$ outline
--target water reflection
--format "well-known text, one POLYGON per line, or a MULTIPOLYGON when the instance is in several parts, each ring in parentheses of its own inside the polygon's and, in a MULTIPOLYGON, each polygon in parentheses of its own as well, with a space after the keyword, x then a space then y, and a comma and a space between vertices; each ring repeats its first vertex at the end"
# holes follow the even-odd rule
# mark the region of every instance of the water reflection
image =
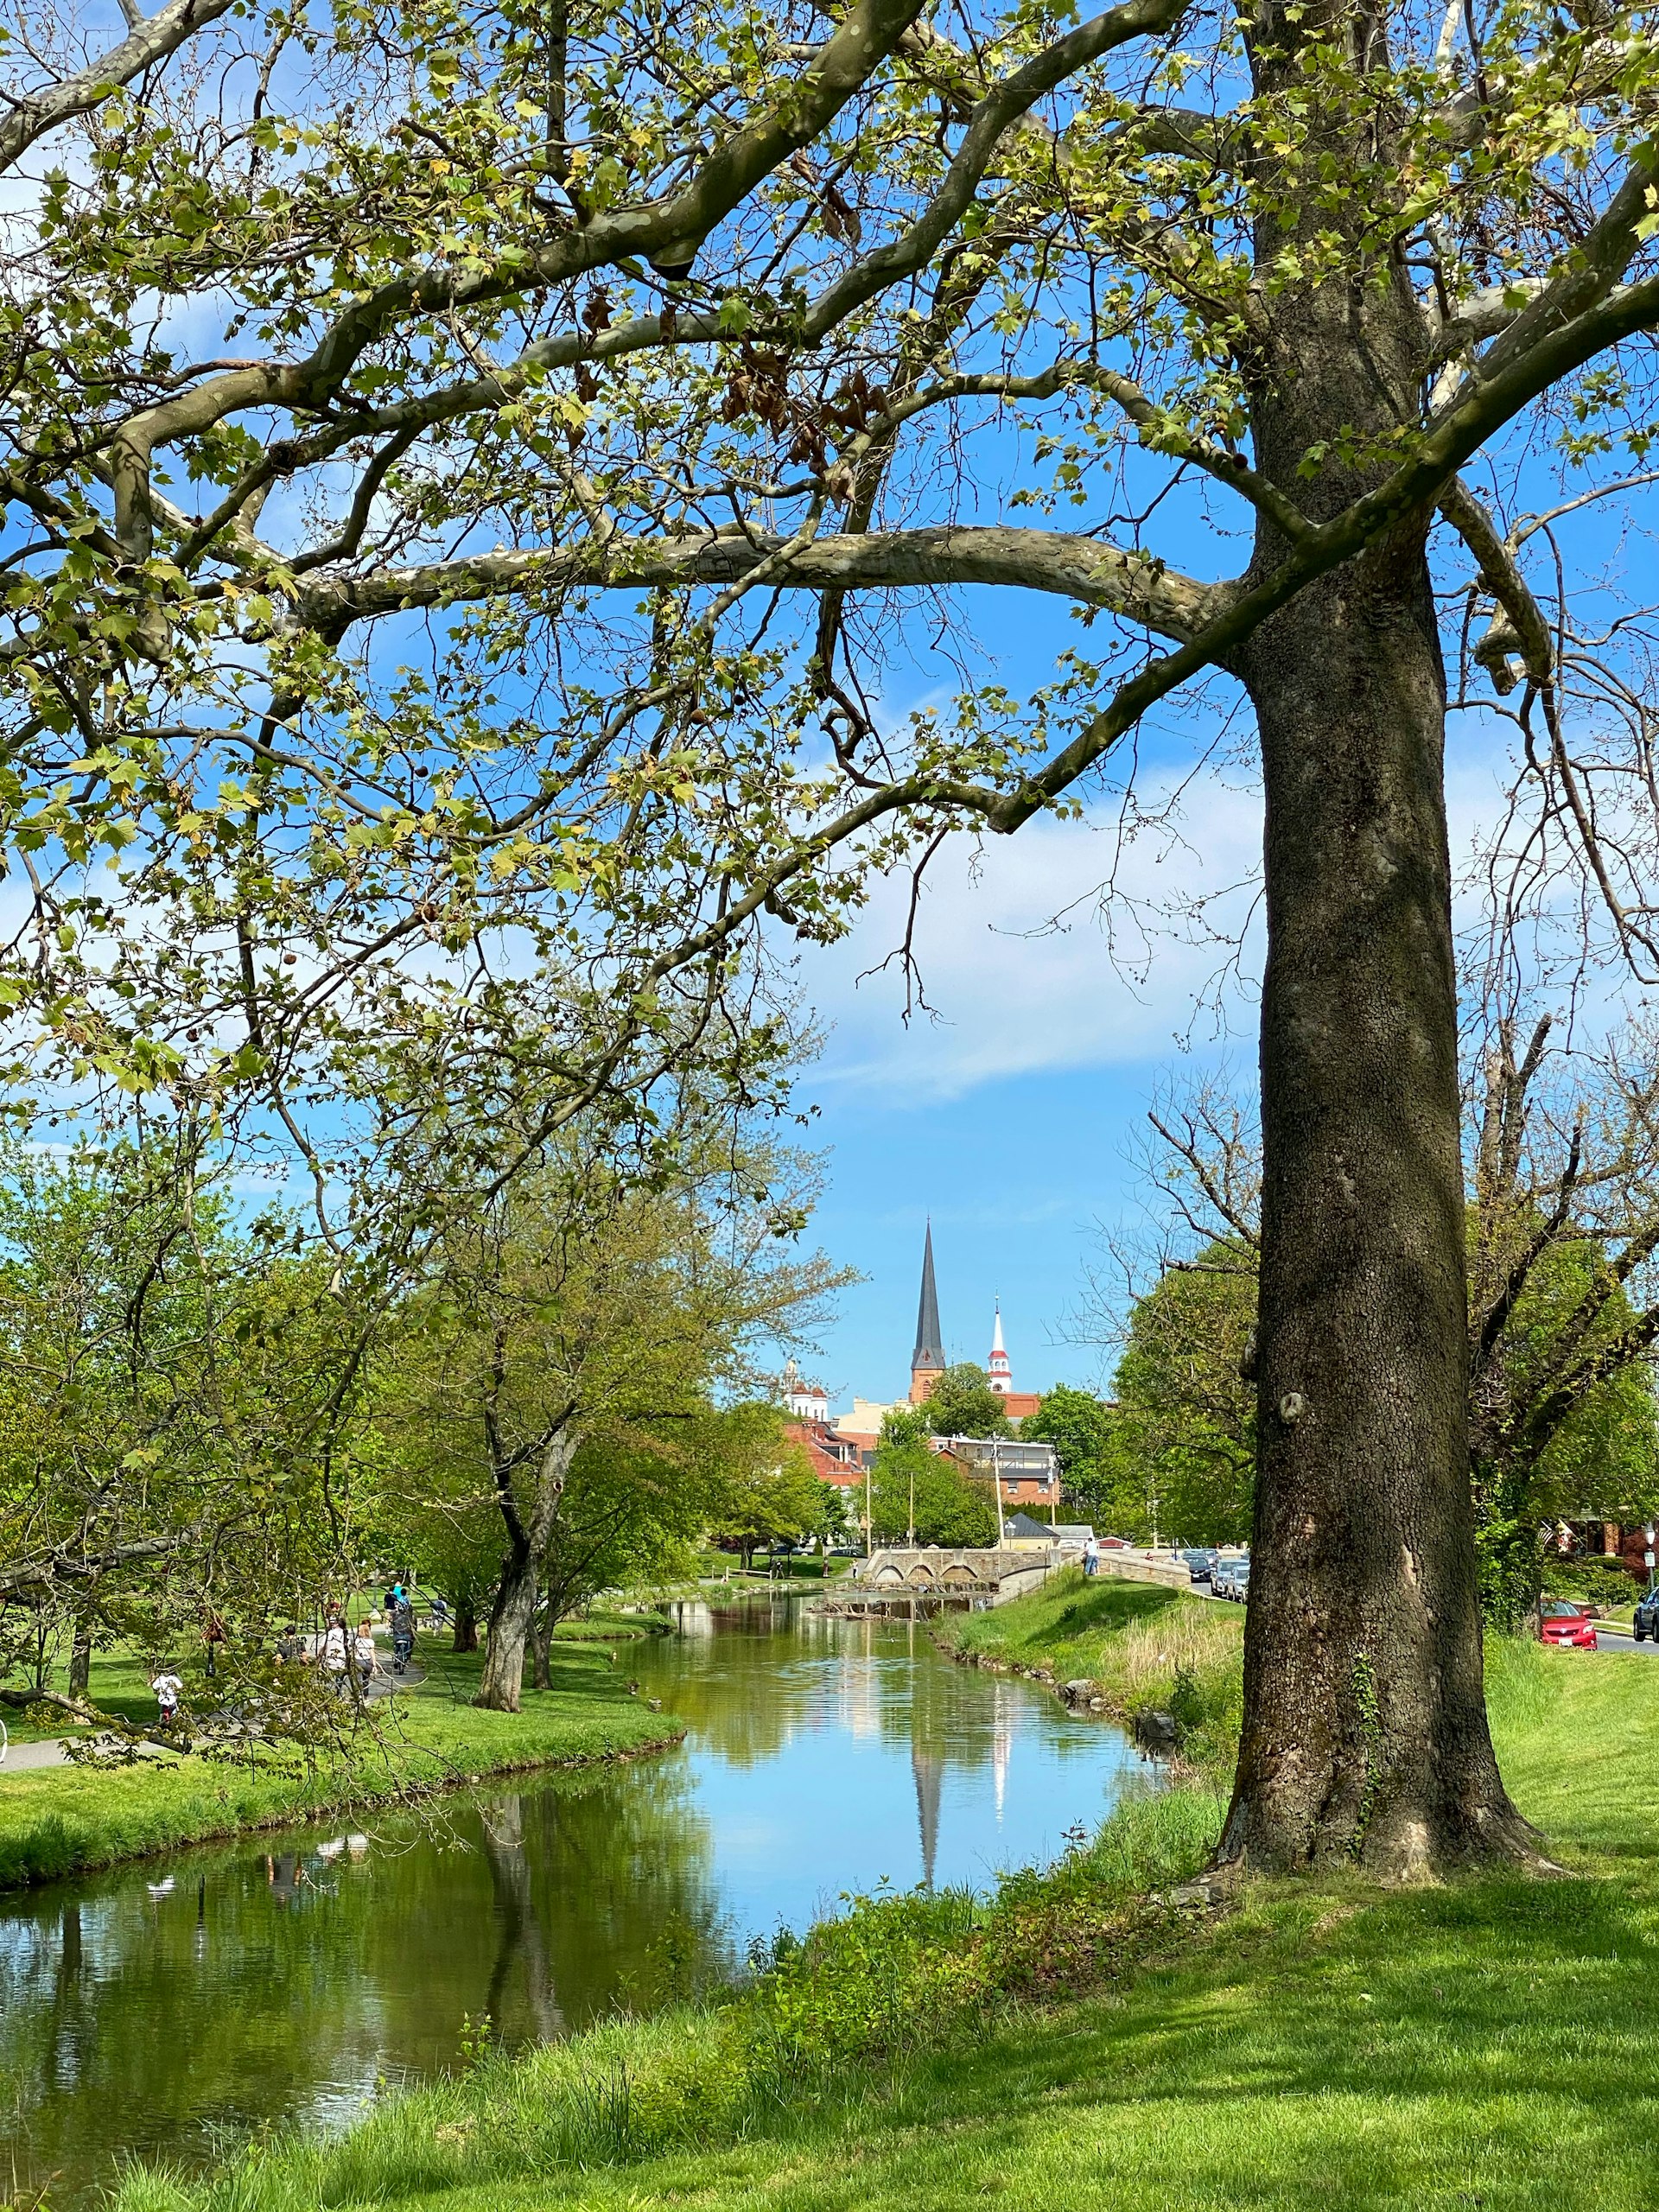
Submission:
POLYGON ((1116 1732, 1071 1715, 1029 1686, 956 1669, 937 1657, 921 1628, 802 1617, 783 1604, 684 1607, 679 1636, 629 1651, 630 1672, 691 1728, 685 1750, 659 1759, 496 1790, 409 1819, 315 1829, 198 1852, 5 1900, 0 1913, 0 2179, 67 2201, 107 2177, 120 2154, 205 2160, 224 2133, 289 2117, 338 2124, 385 2079, 417 2078, 455 2063, 463 2019, 488 2016, 496 2041, 511 2047, 570 2032, 615 2005, 648 2007, 740 1971, 748 1937, 785 1921, 798 1928, 845 1892, 924 1881, 986 1883, 998 1868, 1053 1855, 1072 1822, 1098 1819, 1137 1762, 1116 1732))

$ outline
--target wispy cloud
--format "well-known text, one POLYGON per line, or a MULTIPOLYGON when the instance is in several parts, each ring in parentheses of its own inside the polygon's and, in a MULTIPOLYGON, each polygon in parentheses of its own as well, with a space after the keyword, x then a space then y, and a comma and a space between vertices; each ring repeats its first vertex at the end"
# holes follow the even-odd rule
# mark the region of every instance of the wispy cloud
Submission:
POLYGON ((802 982, 833 1033, 817 1080, 830 1086, 940 1098, 1011 1075, 1138 1061, 1164 1052, 1216 993, 1235 1012, 1246 1002, 1225 979, 1228 948, 1193 927, 1147 938, 1155 917, 1212 897, 1211 922, 1245 932, 1244 972, 1252 973, 1258 950, 1252 884, 1259 857, 1259 806, 1254 794, 1209 779, 1182 801, 1178 836, 1151 830, 1120 847, 1115 817, 1101 814, 1080 823, 1035 819, 1013 837, 948 846, 927 872, 912 942, 928 1009, 905 1018, 906 982, 899 961, 887 957, 903 942, 912 888, 907 875, 886 880, 849 940, 803 965, 802 982), (1105 914, 1099 893, 1109 874, 1115 887, 1105 914))

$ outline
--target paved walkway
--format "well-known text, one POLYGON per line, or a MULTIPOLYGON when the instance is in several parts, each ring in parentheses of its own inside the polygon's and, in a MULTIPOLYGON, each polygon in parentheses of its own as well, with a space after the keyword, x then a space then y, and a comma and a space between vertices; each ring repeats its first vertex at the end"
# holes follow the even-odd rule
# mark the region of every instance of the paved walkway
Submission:
MULTIPOLYGON (((35 1741, 10 1743, 0 1760, 0 1777, 14 1772, 59 1766, 70 1763, 64 1738, 51 1738, 35 1741)), ((404 1690, 418 1687, 427 1680, 426 1670, 416 1662, 400 1676, 394 1674, 390 1660, 382 1661, 371 1681, 367 1694, 369 1702, 383 1701, 404 1690)), ((138 1745, 139 1757, 164 1758, 176 1751, 179 1746, 145 1740, 138 1745)))

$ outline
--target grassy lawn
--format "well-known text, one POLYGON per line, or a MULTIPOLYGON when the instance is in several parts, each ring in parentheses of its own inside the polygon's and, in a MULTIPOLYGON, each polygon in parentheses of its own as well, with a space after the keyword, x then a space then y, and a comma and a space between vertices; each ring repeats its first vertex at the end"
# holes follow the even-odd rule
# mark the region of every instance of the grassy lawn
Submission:
POLYGON ((942 1616, 935 1628, 942 1646, 969 1660, 1039 1672, 1058 1682, 1088 1680, 1115 1716, 1126 1720, 1144 1708, 1173 1712, 1181 1724, 1185 1753, 1193 1763, 1230 1762, 1238 1728, 1243 1608, 1197 1599, 1171 1588, 1101 1576, 1091 1580, 1068 1567, 1032 1595, 988 1611, 942 1616))
MULTIPOLYGON (((1135 1902, 1200 1862, 1220 1810, 1214 1780, 1131 1805, 1065 1867, 976 1915, 963 1900, 896 1899, 824 1930, 758 1988, 721 2009, 629 2023, 386 2103, 340 2142, 264 2146, 197 2189, 137 2174, 123 2187, 118 2212, 311 2212, 319 2205, 396 2205, 409 2212, 706 2206, 729 2212, 911 2212, 1001 2204, 1032 2212, 1413 2212, 1465 2207, 1501 2212, 1655 2212, 1659 2086, 1653 1994, 1659 1973, 1659 1673, 1647 1659, 1501 1644, 1489 1656, 1493 1719, 1510 1786, 1570 1872, 1563 1879, 1484 1878, 1387 1895, 1344 1880, 1256 1887, 1219 1918, 1135 1902)), ((1036 1598, 969 1624, 1010 1655, 1138 1691, 1176 1629, 1192 1602, 1122 1584, 1036 1598)))
MULTIPOLYGON (((626 1674, 603 1646, 571 1641, 555 1647, 552 1688, 546 1693, 526 1692, 518 1716, 479 1711, 467 1702, 476 1690, 480 1661, 449 1653, 439 1638, 422 1638, 418 1655, 428 1673, 424 1682, 372 1708, 375 1726, 359 1735, 348 1757, 303 1762, 257 1756, 251 1764, 192 1757, 141 1761, 131 1766, 0 1771, 0 1889, 43 1880, 174 1846, 518 1769, 605 1758, 661 1745, 680 1733, 671 1717, 656 1714, 627 1692, 626 1674)), ((155 1700, 144 1688, 137 1713, 153 1717, 155 1700)))

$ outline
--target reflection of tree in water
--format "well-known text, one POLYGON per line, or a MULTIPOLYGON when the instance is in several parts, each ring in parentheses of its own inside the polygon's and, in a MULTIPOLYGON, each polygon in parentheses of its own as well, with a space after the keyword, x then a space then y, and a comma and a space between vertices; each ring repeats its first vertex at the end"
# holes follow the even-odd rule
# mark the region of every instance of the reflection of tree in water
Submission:
POLYGON ((523 1798, 515 1793, 484 1803, 480 1809, 483 1848, 495 1893, 498 1929, 496 1955, 485 2007, 493 2023, 505 2022, 509 1980, 518 1972, 537 2040, 549 2041, 563 2033, 564 2023, 551 1975, 545 1940, 532 1893, 531 1871, 525 1850, 523 1798))
POLYGON ((735 1955, 714 1902, 710 1834, 690 1802, 683 1763, 668 1759, 493 1796, 485 1818, 458 1801, 386 1823, 350 1847, 340 1831, 315 1830, 279 1849, 218 1849, 8 1900, 0 1915, 0 2120, 23 2189, 60 2174, 54 2202, 110 2178, 120 2150, 202 2164, 213 2155, 212 2127, 238 2129, 365 2094, 382 2072, 393 2080, 454 2065, 463 2016, 491 2012, 499 2042, 513 2045, 585 2024, 629 1988, 651 1997, 671 1951, 692 1980, 731 1971, 735 1955))
POLYGON ((734 1943, 721 1920, 715 1878, 713 1830, 696 1807, 684 1761, 666 1760, 555 1783, 520 1796, 524 1860, 550 1978, 572 2028, 584 2024, 617 2001, 649 2003, 684 1986, 728 1975, 737 1964, 734 1943), (671 1961, 677 1988, 662 1986, 671 1961))
POLYGON ((319 2074, 319 2057, 358 2036, 364 2017, 365 1928, 352 1913, 275 1913, 263 1853, 196 1853, 170 1876, 141 1868, 8 1901, 0 1924, 0 2098, 20 2185, 37 2187, 54 2172, 64 2176, 64 2192, 111 2171, 118 2146, 162 2149, 170 2158, 209 2152, 203 2120, 237 2128, 296 2108, 319 2074))

